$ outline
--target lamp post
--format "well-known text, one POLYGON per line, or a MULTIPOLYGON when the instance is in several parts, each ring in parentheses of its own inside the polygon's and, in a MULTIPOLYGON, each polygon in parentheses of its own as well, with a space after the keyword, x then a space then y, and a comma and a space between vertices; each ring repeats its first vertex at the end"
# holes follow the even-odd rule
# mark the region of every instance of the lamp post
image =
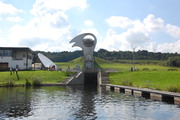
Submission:
POLYGON ((132 44, 133 54, 133 70, 134 68, 134 64, 135 56, 134 55, 136 47, 135 48, 132 44))

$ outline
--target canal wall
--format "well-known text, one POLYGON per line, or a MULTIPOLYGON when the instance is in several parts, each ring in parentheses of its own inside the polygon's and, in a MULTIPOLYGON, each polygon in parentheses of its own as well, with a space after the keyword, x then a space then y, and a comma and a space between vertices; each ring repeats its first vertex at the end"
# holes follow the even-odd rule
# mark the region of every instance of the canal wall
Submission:
POLYGON ((84 84, 84 75, 82 71, 74 75, 67 80, 65 84, 68 85, 73 85, 84 84))
POLYGON ((99 86, 105 87, 107 91, 108 90, 116 92, 123 93, 130 95, 132 95, 140 97, 145 97, 147 99, 152 99, 154 100, 166 102, 172 104, 180 105, 180 93, 168 92, 164 91, 152 90, 153 89, 140 88, 130 87, 117 85, 107 84, 102 84, 99 86))
POLYGON ((78 73, 69 78, 68 77, 68 81, 67 79, 65 83, 67 85, 92 85, 90 84, 97 85, 98 83, 98 76, 97 78, 98 74, 97 72, 84 72, 82 71, 78 73))

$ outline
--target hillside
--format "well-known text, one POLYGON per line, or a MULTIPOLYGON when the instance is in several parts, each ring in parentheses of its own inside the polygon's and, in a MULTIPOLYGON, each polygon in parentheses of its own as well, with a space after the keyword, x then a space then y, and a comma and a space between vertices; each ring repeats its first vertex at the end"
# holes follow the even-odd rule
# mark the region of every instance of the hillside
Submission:
MULTIPOLYGON (((109 51, 104 49, 100 49, 100 50, 94 52, 94 56, 100 58, 110 61, 117 62, 121 62, 121 60, 133 60, 133 55, 135 60, 168 60, 168 58, 178 56, 180 56, 180 54, 176 53, 169 53, 153 52, 149 52, 145 50, 140 50, 133 53, 132 51, 109 51)), ((78 51, 70 52, 66 51, 60 52, 50 52, 36 51, 36 53, 41 53, 43 54, 52 60, 52 61, 57 62, 67 62, 75 59, 79 57, 83 56, 83 55, 82 51, 78 51)))

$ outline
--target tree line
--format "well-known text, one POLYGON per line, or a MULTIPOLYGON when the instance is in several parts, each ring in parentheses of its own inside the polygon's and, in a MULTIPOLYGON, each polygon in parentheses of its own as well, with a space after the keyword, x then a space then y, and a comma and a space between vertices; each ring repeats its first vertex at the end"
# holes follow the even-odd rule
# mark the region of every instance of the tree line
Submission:
MULTIPOLYGON (((109 51, 105 49, 99 49, 99 50, 94 52, 94 56, 107 60, 117 62, 115 61, 122 60, 155 60, 167 60, 173 57, 180 56, 177 52, 175 53, 169 53, 153 52, 149 52, 146 50, 140 50, 135 52, 129 51, 109 51)), ((49 58, 54 62, 67 62, 72 60, 81 56, 83 56, 83 52, 78 50, 79 51, 72 51, 74 52, 69 51, 57 52, 52 52, 36 51, 36 53, 40 53, 39 52, 43 54, 49 58)))

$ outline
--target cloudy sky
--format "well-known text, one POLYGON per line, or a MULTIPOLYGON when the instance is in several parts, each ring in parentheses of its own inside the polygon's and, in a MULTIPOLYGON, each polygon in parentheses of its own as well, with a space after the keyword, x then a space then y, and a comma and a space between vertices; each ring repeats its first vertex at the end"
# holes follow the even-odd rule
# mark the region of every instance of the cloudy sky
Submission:
POLYGON ((69 42, 72 38, 81 33, 90 32, 94 34, 97 38, 96 51, 101 48, 109 50, 123 51, 135 49, 136 50, 146 50, 154 52, 176 52, 180 53, 180 17, 179 13, 180 9, 180 0, 109 0, 0 0, 0 47, 29 47, 33 50, 51 51, 52 52, 81 50, 78 47, 72 48, 69 42))

